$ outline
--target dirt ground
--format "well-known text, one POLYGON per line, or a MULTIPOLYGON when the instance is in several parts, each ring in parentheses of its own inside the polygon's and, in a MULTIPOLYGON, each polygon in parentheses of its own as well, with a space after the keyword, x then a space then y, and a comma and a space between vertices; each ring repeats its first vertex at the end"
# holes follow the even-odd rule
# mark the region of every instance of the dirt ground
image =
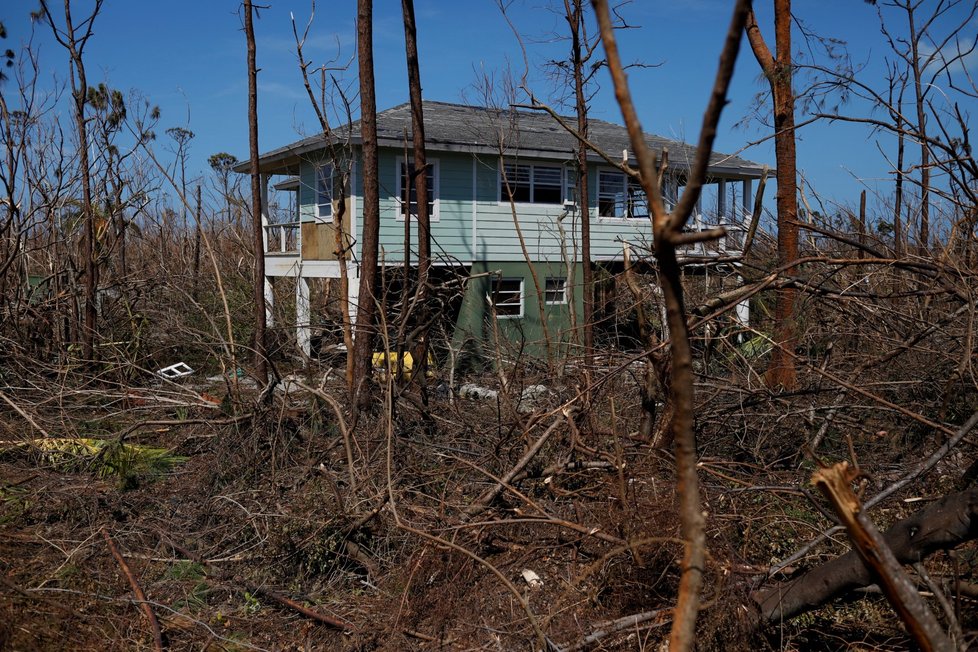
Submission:
MULTIPOLYGON (((342 425, 327 403, 295 387, 252 415, 240 409, 255 397, 245 392, 238 408, 224 398, 222 408, 118 405, 104 397, 81 402, 70 434, 116 439, 124 431, 127 445, 167 449, 163 462, 154 466, 32 446, 9 447, 0 457, 0 650, 152 650, 153 630, 108 543, 117 546, 161 627, 163 644, 171 650, 527 650, 658 650, 667 635, 678 582, 679 545, 671 460, 636 437, 637 412, 628 377, 619 376, 594 399, 603 407, 588 418, 560 410, 576 386, 556 382, 530 406, 512 406, 511 396, 483 402, 432 394, 433 421, 427 424, 410 389, 389 421, 380 403, 351 432, 352 473, 348 465, 342 425), (552 425, 552 433, 535 457, 482 512, 470 510, 552 425)), ((749 593, 767 568, 831 524, 797 488, 812 466, 800 468, 773 446, 743 432, 743 396, 737 409, 704 386, 700 392, 712 407, 698 423, 710 550, 699 646, 703 649, 905 649, 909 641, 884 600, 873 595, 824 608, 772 630, 753 630, 749 593)), ((975 567, 973 548, 957 554, 959 575, 975 567)), ((830 544, 815 551, 800 567, 845 549, 830 544)), ((963 624, 975 627, 974 602, 961 603, 963 624)), ((899 506, 877 514, 885 522, 907 512, 899 506)), ((340 398, 344 388, 327 384, 322 391, 340 398)))

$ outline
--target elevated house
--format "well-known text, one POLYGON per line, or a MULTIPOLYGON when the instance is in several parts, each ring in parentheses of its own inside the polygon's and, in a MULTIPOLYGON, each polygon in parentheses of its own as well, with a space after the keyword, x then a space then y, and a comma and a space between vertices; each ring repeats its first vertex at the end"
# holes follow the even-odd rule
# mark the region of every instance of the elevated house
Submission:
MULTIPOLYGON (((552 340, 568 342, 572 318, 583 313, 580 241, 581 210, 576 201, 576 140, 546 113, 481 107, 426 101, 424 105, 433 263, 436 268, 461 270, 468 279, 456 319, 456 336, 478 340, 493 334, 532 347, 541 341, 545 322, 552 340), (545 301, 540 303, 530 270, 533 265, 545 301)), ((310 308, 310 284, 340 276, 333 219, 341 213, 349 278, 351 314, 355 317, 359 271, 363 189, 358 122, 337 129, 330 140, 319 134, 266 153, 259 159, 264 191, 266 298, 272 302, 276 278, 295 277, 297 343, 308 355, 318 318, 310 308), (268 214, 268 185, 293 194, 286 214, 268 214)), ((653 236, 645 199, 638 186, 596 153, 590 153, 588 172, 592 264, 614 272, 622 264, 624 243, 647 253, 653 236)), ((411 117, 408 103, 378 113, 380 209, 380 257, 384 265, 399 268, 404 266, 406 218, 410 232, 409 260, 416 260, 417 230, 409 215, 418 208, 410 178, 411 117)), ((692 222, 693 230, 725 225, 729 234, 718 242, 694 245, 690 255, 737 254, 743 225, 752 203, 753 182, 762 175, 762 166, 737 157, 712 153, 708 185, 692 222)), ((648 134, 647 144, 660 155, 669 151, 662 192, 669 203, 681 194, 695 149, 684 143, 648 134)), ((613 159, 634 163, 625 127, 593 118, 589 123, 589 139, 613 159)), ((247 163, 236 169, 246 173, 247 163)))

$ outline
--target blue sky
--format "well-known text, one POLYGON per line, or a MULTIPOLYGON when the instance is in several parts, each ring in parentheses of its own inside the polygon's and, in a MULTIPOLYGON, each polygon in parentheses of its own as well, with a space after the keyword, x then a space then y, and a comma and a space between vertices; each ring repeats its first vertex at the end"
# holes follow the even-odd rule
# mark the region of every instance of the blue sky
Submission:
MULTIPOLYGON (((102 81, 124 91, 136 88, 162 109, 159 148, 169 141, 162 131, 171 126, 185 126, 197 134, 191 145, 190 172, 204 174, 208 155, 224 150, 243 158, 247 156, 247 90, 245 42, 237 0, 171 0, 162 3, 145 0, 106 0, 86 56, 90 84, 102 81)), ((694 141, 714 75, 718 54, 729 17, 730 2, 722 0, 637 0, 622 12, 638 28, 620 33, 620 47, 625 58, 654 66, 630 71, 632 87, 645 131, 694 141)), ((427 99, 479 103, 475 81, 482 73, 501 80, 507 68, 522 74, 522 56, 515 36, 493 0, 416 0, 423 88, 427 99)), ((293 13, 302 30, 311 10, 309 0, 269 0, 256 23, 259 72, 260 149, 269 150, 319 130, 303 89, 296 62, 290 17, 293 13)), ((892 142, 859 126, 822 123, 799 131, 799 169, 824 200, 854 204, 863 183, 872 191, 889 192, 891 181, 877 145, 892 150, 892 142)), ((814 32, 846 42, 854 60, 866 64, 868 77, 881 86, 878 73, 888 50, 880 30, 876 7, 854 0, 795 3, 798 16, 814 32)), ((509 9, 512 21, 523 34, 530 62, 529 80, 539 98, 552 97, 556 91, 539 64, 566 52, 568 45, 555 37, 565 24, 546 8, 549 0, 513 0, 509 9)), ((407 88, 399 0, 375 0, 375 48, 378 108, 383 109, 407 101, 407 88)), ((734 126, 747 114, 754 95, 766 87, 745 41, 715 148, 728 153, 770 133, 763 125, 734 126)), ((320 0, 305 53, 315 64, 349 61, 354 51, 355 0, 320 0)), ((28 12, 36 6, 35 0, 13 0, 0 9, 9 34, 5 47, 17 47, 29 34, 28 12)), ((40 25, 37 37, 46 78, 66 76, 66 56, 40 25)), ((620 114, 605 76, 592 107, 592 116, 620 123, 620 114)), ((770 141, 743 152, 744 157, 774 166, 773 146, 770 141)), ((758 1, 758 18, 767 38, 774 40, 769 2, 758 1)), ((355 91, 355 65, 348 72, 335 72, 355 91)), ((90 1, 74 1, 76 15, 82 15, 90 1)), ((865 114, 867 107, 852 106, 851 111, 865 114)))

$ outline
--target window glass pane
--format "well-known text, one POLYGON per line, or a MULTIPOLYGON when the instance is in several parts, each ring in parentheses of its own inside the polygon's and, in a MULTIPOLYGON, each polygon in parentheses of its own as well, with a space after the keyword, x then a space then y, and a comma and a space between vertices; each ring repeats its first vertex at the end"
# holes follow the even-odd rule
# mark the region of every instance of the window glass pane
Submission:
POLYGON ((530 182, 531 174, 531 166, 523 165, 505 164, 505 172, 507 180, 512 184, 527 184, 530 182))
MULTIPOLYGON (((402 216, 406 215, 409 205, 411 216, 418 217, 417 192, 413 177, 414 173, 413 163, 407 166, 402 162, 400 166, 400 212, 402 216)), ((428 199, 428 213, 429 219, 434 217, 435 183, 434 164, 429 163, 426 171, 428 199)))
POLYGON ((606 217, 624 217, 626 213, 625 190, 626 186, 624 173, 613 171, 600 171, 598 178, 598 202, 599 216, 606 217))
POLYGON ((629 195, 628 217, 635 218, 648 218, 649 214, 647 198, 643 190, 638 182, 630 179, 628 191, 629 195))
POLYGON ((567 302, 566 291, 566 279, 562 278, 547 278, 545 288, 545 302, 549 304, 563 304, 567 302))
POLYGON ((498 316, 520 316, 522 312, 522 279, 517 278, 513 279, 499 279, 497 278, 493 280, 493 286, 492 301, 498 316))
POLYGON ((552 167, 534 166, 533 173, 534 182, 537 186, 541 185, 560 186, 562 178, 561 172, 561 168, 557 167, 552 167))
POLYGON ((533 196, 531 201, 538 203, 558 204, 563 201, 562 192, 562 169, 558 167, 533 166, 533 196))
POLYGON ((317 168, 317 187, 316 191, 317 195, 316 203, 319 217, 332 216, 333 185, 333 169, 331 165, 324 165, 317 168))
POLYGON ((510 193, 514 202, 527 202, 531 201, 531 185, 530 181, 531 173, 531 166, 506 164, 504 168, 505 172, 505 176, 500 179, 501 187, 500 192, 500 196, 503 201, 510 201, 510 193))
POLYGON ((533 203, 550 204, 559 204, 563 202, 561 187, 539 186, 534 187, 533 203))

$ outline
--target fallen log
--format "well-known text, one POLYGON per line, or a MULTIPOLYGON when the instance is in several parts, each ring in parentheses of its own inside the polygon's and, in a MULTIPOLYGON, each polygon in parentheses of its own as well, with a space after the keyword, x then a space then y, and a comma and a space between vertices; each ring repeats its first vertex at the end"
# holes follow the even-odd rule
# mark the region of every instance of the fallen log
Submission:
POLYGON ((872 521, 865 513, 852 489, 852 483, 860 474, 858 470, 850 467, 846 461, 817 470, 811 480, 830 502, 846 528, 855 551, 870 572, 920 648, 927 652, 951 652, 955 648, 932 612, 897 560, 872 521))
MULTIPOLYGON (((934 502, 909 517, 894 524, 883 533, 883 540, 900 564, 910 564, 919 562, 937 551, 948 550, 978 537, 978 486, 968 490, 948 495, 934 502)), ((771 623, 787 620, 818 607, 853 590, 873 584, 877 581, 854 550, 818 566, 789 581, 756 592, 751 596, 759 609, 761 620, 771 623)))

